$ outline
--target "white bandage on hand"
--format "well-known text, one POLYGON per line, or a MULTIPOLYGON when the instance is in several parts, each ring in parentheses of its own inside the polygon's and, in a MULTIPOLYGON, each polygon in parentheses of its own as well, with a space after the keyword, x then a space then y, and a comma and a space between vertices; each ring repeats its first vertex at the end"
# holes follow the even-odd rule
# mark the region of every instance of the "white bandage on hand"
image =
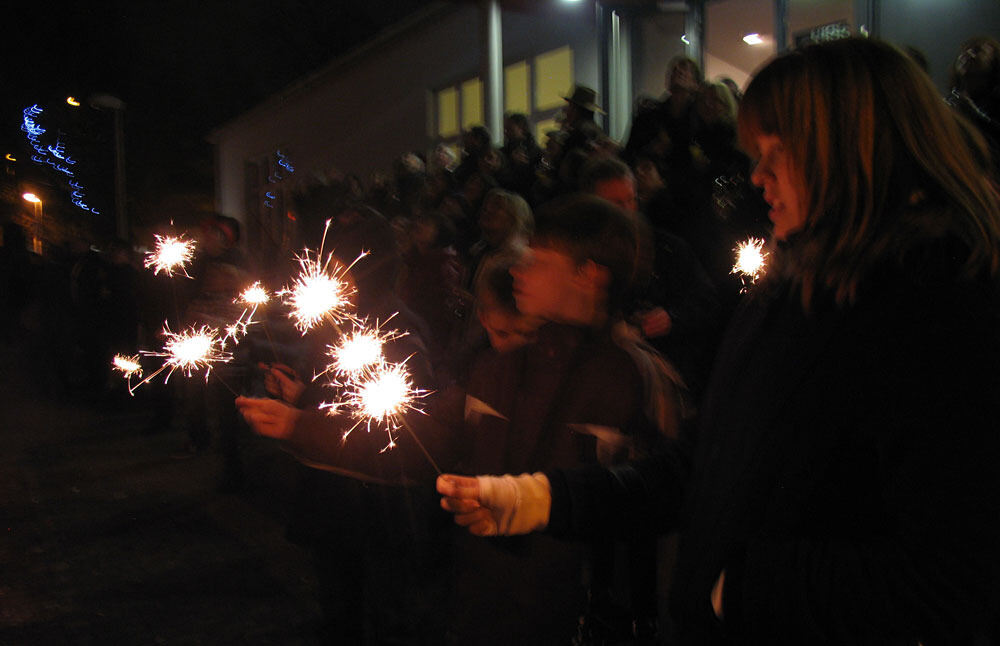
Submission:
POLYGON ((478 476, 481 504, 489 509, 497 525, 497 535, 515 535, 526 534, 543 529, 548 525, 551 506, 551 492, 549 480, 542 472, 532 474, 493 476, 478 476))

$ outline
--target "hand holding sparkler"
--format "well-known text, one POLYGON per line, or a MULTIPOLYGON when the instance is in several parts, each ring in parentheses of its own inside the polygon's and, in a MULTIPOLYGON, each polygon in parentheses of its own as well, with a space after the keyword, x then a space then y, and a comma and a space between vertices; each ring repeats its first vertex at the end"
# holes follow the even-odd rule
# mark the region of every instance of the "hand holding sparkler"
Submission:
POLYGON ((285 364, 277 363, 268 364, 262 362, 257 365, 265 374, 265 389, 271 394, 292 405, 296 404, 306 387, 294 370, 285 364))
POLYGON ((543 472, 531 474, 469 477, 448 474, 439 475, 436 484, 437 491, 443 496, 441 503, 442 508, 455 514, 455 522, 477 536, 518 535, 526 534, 543 529, 548 526, 551 509, 551 484, 543 472))
POLYGON ((284 402, 268 398, 252 398, 240 396, 236 398, 235 403, 239 411, 247 422, 256 433, 263 436, 281 440, 289 439, 301 415, 302 411, 284 402))

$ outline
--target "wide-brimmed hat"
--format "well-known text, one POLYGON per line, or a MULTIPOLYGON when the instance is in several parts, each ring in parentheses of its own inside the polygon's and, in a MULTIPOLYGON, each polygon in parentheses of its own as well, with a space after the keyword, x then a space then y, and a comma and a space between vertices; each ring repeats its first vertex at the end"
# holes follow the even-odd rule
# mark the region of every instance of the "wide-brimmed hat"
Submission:
POLYGON ((600 108, 596 103, 597 94, 596 91, 588 87, 580 85, 575 85, 571 95, 563 98, 567 101, 587 111, 605 114, 605 111, 600 108))

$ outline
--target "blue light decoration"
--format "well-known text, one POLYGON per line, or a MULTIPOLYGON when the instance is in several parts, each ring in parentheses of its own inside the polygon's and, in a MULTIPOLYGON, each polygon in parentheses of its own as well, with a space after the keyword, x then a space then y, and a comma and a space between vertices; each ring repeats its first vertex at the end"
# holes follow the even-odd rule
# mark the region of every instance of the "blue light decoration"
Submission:
POLYGON ((276 151, 277 163, 288 171, 290 174, 295 172, 295 169, 285 154, 279 150, 276 151))
MULTIPOLYGON (((286 174, 281 170, 287 171, 287 175, 294 173, 295 169, 287 155, 280 150, 276 150, 274 154, 274 161, 278 168, 272 173, 267 176, 266 180, 267 184, 275 184, 280 182, 286 178, 286 174)), ((272 191, 266 191, 265 195, 267 199, 263 203, 266 208, 274 208, 273 200, 278 196, 272 191)))
MULTIPOLYGON (((78 161, 67 155, 65 143, 57 137, 53 143, 43 143, 42 138, 48 131, 39 123, 38 117, 45 111, 36 104, 23 110, 23 121, 21 127, 29 144, 35 152, 31 157, 32 161, 40 165, 47 165, 68 178, 74 178, 75 174, 71 167, 76 165, 78 161)), ((86 189, 76 179, 71 179, 67 181, 72 189, 71 196, 71 202, 82 210, 99 216, 101 212, 86 203, 86 189)))

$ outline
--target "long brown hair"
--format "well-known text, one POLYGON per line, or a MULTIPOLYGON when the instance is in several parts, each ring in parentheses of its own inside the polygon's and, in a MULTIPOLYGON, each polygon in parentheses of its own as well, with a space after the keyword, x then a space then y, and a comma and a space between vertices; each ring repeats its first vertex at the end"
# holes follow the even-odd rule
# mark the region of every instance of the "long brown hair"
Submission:
POLYGON ((808 307, 816 288, 830 288, 839 303, 854 301, 860 286, 876 267, 925 239, 947 235, 957 236, 969 250, 965 270, 970 275, 986 270, 995 277, 1000 266, 1000 202, 982 162, 989 156, 981 138, 966 122, 949 110, 928 77, 910 58, 889 44, 867 39, 852 38, 807 46, 779 56, 763 68, 750 83, 739 109, 740 143, 756 157, 755 137, 762 134, 777 135, 789 152, 805 191, 806 221, 781 269, 801 286, 804 306, 808 307))

